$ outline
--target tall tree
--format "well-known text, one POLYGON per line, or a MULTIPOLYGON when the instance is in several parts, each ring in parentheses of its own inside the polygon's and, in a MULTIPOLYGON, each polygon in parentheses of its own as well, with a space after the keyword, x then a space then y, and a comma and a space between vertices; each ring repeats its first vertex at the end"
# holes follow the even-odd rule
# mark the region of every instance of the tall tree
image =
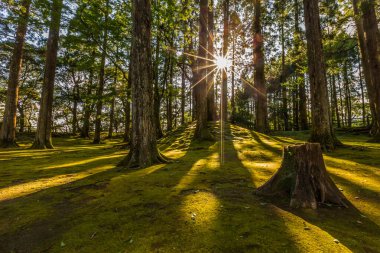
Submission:
POLYGON ((322 46, 322 38, 320 22, 318 0, 303 0, 307 43, 308 72, 310 81, 311 103, 312 127, 310 141, 320 143, 322 148, 327 149, 333 149, 340 143, 335 136, 330 116, 328 94, 326 72, 322 46))
POLYGON ((368 63, 370 71, 371 80, 374 91, 374 106, 375 104, 377 126, 373 134, 374 140, 380 142, 380 44, 379 38, 380 39, 375 7, 375 1, 369 0, 362 0, 360 5, 362 14, 363 24, 363 28, 365 36, 365 42, 368 58, 368 63))
POLYGON ((39 149, 44 149, 46 148, 51 149, 53 148, 51 136, 52 121, 53 101, 54 86, 56 71, 57 58, 58 46, 60 27, 61 17, 63 5, 63 0, 52 0, 51 9, 51 16, 48 40, 47 43, 46 58, 41 98, 38 120, 36 135, 32 148, 39 149))
POLYGON ((254 0, 254 29, 254 64, 254 80, 255 90, 257 94, 256 99, 256 109, 255 130, 261 132, 265 132, 268 130, 267 93, 267 89, 265 85, 264 63, 263 40, 261 22, 261 0, 254 0))
POLYGON ((102 52, 99 73, 99 82, 96 93, 97 99, 96 107, 95 130, 94 138, 93 143, 98 145, 101 141, 101 122, 103 102, 103 94, 105 83, 105 68, 107 52, 108 40, 108 31, 109 9, 109 0, 106 0, 106 4, 104 14, 104 25, 103 38, 101 50, 102 52))
POLYGON ((153 79, 152 65, 151 38, 151 25, 152 21, 151 0, 133 0, 132 5, 132 14, 133 20, 131 58, 131 74, 132 104, 132 135, 131 146, 129 154, 121 163, 121 165, 144 168, 158 162, 164 162, 165 158, 158 151, 156 140, 156 132, 154 120, 154 113, 153 108, 154 104, 153 93, 153 87, 152 83, 153 79))
MULTIPOLYGON (((214 84, 214 74, 213 67, 209 68, 208 69, 207 85, 208 87, 207 99, 208 119, 210 121, 215 121, 216 119, 215 93, 214 84)), ((214 1, 210 0, 209 6, 208 17, 208 59, 213 60, 214 56, 214 1)))
MULTIPOLYGON (((229 9, 230 7, 229 0, 224 0, 223 3, 223 57, 227 57, 228 50, 229 44, 229 9)), ((227 107, 228 109, 227 90, 227 81, 228 83, 227 74, 227 69, 223 69, 222 72, 222 77, 221 98, 221 119, 225 122, 227 121, 228 117, 228 112, 227 107)))
POLYGON ((372 82, 371 73, 369 62, 368 53, 365 35, 363 25, 363 15, 362 17, 359 4, 362 0, 353 0, 353 8, 355 16, 355 21, 357 33, 358 41, 360 52, 360 58, 365 82, 368 93, 368 96, 370 107, 372 118, 372 128, 371 133, 376 133, 378 128, 377 118, 375 106, 376 94, 375 89, 372 82))
POLYGON ((20 76, 22 65, 22 61, 25 37, 27 30, 31 0, 22 0, 19 11, 20 13, 18 21, 18 25, 16 33, 16 37, 10 67, 8 83, 7 95, 4 115, 3 122, 0 133, 0 147, 12 147, 17 146, 16 139, 16 114, 18 101, 19 83, 20 76))
POLYGON ((199 26, 200 24, 199 33, 199 45, 198 54, 196 75, 195 75, 197 82, 194 87, 196 112, 196 122, 195 139, 210 139, 211 135, 207 127, 207 82, 205 78, 206 74, 205 65, 206 67, 207 47, 208 34, 207 32, 208 10, 208 0, 200 0, 200 9, 199 26))

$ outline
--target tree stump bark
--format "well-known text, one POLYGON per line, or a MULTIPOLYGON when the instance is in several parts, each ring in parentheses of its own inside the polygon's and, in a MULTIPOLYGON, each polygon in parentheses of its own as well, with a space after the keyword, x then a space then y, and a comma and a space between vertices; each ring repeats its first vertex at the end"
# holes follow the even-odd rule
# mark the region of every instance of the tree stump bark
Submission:
POLYGON ((297 208, 309 208, 316 209, 319 204, 330 204, 339 206, 348 207, 349 202, 337 187, 328 175, 324 162, 322 154, 320 143, 307 143, 300 145, 293 145, 284 147, 282 164, 277 172, 272 177, 269 181, 257 189, 257 194, 266 196, 281 197, 290 197, 290 207, 297 208))

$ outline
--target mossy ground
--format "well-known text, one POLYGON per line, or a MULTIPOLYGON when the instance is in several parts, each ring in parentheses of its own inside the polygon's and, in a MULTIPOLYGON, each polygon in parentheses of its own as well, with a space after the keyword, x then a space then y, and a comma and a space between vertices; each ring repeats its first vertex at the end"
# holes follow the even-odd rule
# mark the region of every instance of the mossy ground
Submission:
MULTIPOLYGON (((25 149, 31 144, 29 140, 22 141, 20 148, 10 150, 0 149, 0 252, 253 252, 380 252, 380 144, 366 142, 369 138, 363 135, 339 135, 340 140, 347 146, 325 155, 325 161, 332 178, 355 207, 355 209, 341 209, 334 207, 327 207, 316 210, 293 210, 288 207, 288 200, 268 200, 255 195, 253 191, 271 177, 280 164, 282 146, 308 139, 308 133, 279 133, 269 136, 260 134, 235 126, 227 126, 224 144, 224 165, 220 164, 220 141, 200 142, 192 141, 193 127, 177 130, 161 141, 161 149, 166 156, 174 159, 173 163, 157 165, 141 170, 118 169, 116 165, 128 152, 120 147, 120 140, 107 140, 104 144, 92 145, 90 140, 74 138, 57 138, 53 140, 56 149, 40 151, 25 149)), ((218 130, 214 127, 213 134, 218 137, 218 130)))

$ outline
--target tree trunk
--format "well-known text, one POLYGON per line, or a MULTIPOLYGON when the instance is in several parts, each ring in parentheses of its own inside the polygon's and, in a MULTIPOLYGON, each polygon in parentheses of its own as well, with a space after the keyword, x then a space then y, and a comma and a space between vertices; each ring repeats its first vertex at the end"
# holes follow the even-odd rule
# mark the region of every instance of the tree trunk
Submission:
POLYGON ((332 127, 330 115, 326 74, 322 45, 322 36, 320 26, 318 0, 303 0, 304 6, 305 21, 307 44, 308 68, 310 82, 311 96, 312 128, 310 140, 312 142, 316 142, 320 143, 323 149, 334 149, 336 145, 340 144, 335 135, 332 127))
POLYGON ((234 123, 235 123, 236 112, 235 97, 235 65, 234 67, 235 62, 236 44, 236 26, 235 28, 232 40, 232 62, 231 71, 232 69, 231 78, 231 111, 232 109, 231 118, 231 122, 234 123))
POLYGON ((89 131, 90 133, 90 124, 91 110, 92 104, 91 99, 93 84, 93 70, 91 66, 89 77, 89 82, 87 85, 87 91, 86 98, 84 104, 84 110, 83 125, 81 133, 81 138, 90 138, 89 131))
POLYGON ((333 75, 332 78, 332 101, 336 119, 337 121, 337 127, 340 128, 341 126, 340 116, 339 111, 338 101, 336 87, 336 82, 335 75, 333 75))
MULTIPOLYGON (((224 0, 223 3, 223 11, 224 15, 223 20, 223 57, 227 57, 228 50, 229 44, 229 0, 224 0)), ((227 76, 227 69, 222 69, 222 76, 221 97, 221 122, 227 122, 228 117, 227 104, 228 106, 227 93, 227 81, 228 83, 227 76)))
POLYGON ((137 167, 144 168, 158 162, 164 162, 165 160, 161 155, 158 150, 156 142, 156 132, 154 118, 154 98, 152 81, 153 79, 151 52, 151 23, 152 17, 150 0, 133 0, 132 5, 133 28, 132 31, 131 73, 132 103, 132 137, 129 155, 119 164, 130 167, 137 167))
POLYGON ((361 8, 363 23, 363 28, 365 36, 365 42, 368 58, 371 80, 373 88, 374 94, 374 101, 376 113, 376 121, 377 123, 373 133, 373 140, 379 142, 380 142, 380 56, 380 45, 377 45, 380 43, 378 33, 379 33, 378 26, 375 9, 375 1, 371 0, 361 0, 361 8))
POLYGON ((207 30, 208 12, 208 0, 200 0, 200 18, 199 22, 200 26, 199 33, 199 44, 197 64, 197 68, 195 77, 198 83, 193 84, 195 96, 195 105, 196 109, 195 111, 197 123, 195 132, 194 137, 201 140, 208 140, 212 138, 212 137, 207 127, 207 82, 204 77, 206 76, 206 70, 204 67, 206 63, 207 52, 206 52, 208 36, 207 30))
POLYGON ((25 129, 25 118, 24 105, 20 104, 20 103, 19 101, 17 108, 19 112, 20 116, 19 121, 20 121, 19 124, 20 122, 19 129, 19 133, 24 133, 25 129))
POLYGON ((103 94, 105 83, 105 68, 107 52, 108 40, 108 18, 109 0, 107 0, 106 3, 106 10, 104 18, 104 25, 102 49, 102 53, 99 74, 99 82, 96 94, 97 96, 96 111, 95 126, 95 130, 93 144, 99 144, 101 141, 101 132, 102 128, 101 123, 102 112, 103 102, 103 94))
POLYGON ((75 78, 75 74, 73 70, 72 75, 74 84, 73 91, 73 112, 72 129, 72 133, 74 136, 77 132, 77 127, 78 123, 77 116, 78 107, 79 95, 79 84, 75 78))
POLYGON ((293 104, 293 128, 295 131, 299 131, 299 109, 298 92, 298 86, 296 86, 292 92, 293 104))
POLYGON ((371 133, 376 133, 378 127, 377 124, 377 118, 375 106, 375 101, 376 97, 375 96, 376 92, 371 79, 371 72, 369 62, 367 46, 364 32, 363 23, 363 18, 360 11, 359 4, 360 0, 353 0, 353 8, 355 16, 355 22, 357 30, 359 48, 360 50, 361 62, 362 64, 364 77, 368 95, 372 118, 372 128, 371 133))
POLYGON ((22 8, 20 11, 21 13, 18 21, 18 25, 16 33, 16 38, 13 50, 13 54, 11 59, 8 83, 7 95, 5 103, 5 108, 3 122, 1 127, 0 136, 0 147, 13 147, 18 146, 16 142, 16 118, 18 99, 19 81, 22 65, 23 52, 25 37, 27 30, 31 0, 24 0, 20 3, 22 8))
MULTIPOLYGON (((282 85, 282 109, 284 120, 284 129, 285 131, 289 131, 290 130, 289 125, 288 104, 288 96, 287 87, 283 84, 282 85)), ((284 21, 282 17, 281 20, 281 26, 280 28, 281 40, 282 58, 281 56, 282 64, 282 71, 284 74, 285 70, 285 44, 284 25, 284 21)), ((285 80, 282 80, 283 83, 285 80)))
POLYGON ((254 56, 254 82, 256 95, 256 109, 255 130, 259 132, 264 132, 268 131, 268 127, 267 110, 267 90, 265 85, 264 64, 263 40, 261 24, 261 0, 254 0, 254 8, 255 12, 254 17, 254 50, 253 48, 254 56))
POLYGON ((345 98, 345 105, 347 121, 347 125, 350 129, 352 126, 352 119, 351 100, 351 95, 350 82, 348 76, 348 69, 347 62, 345 62, 344 65, 343 70, 344 80, 345 98))
MULTIPOLYGON (((208 72, 207 83, 208 89, 207 98, 208 120, 209 121, 215 121, 216 119, 215 95, 214 80, 214 67, 211 67, 207 69, 209 73, 208 72)), ((211 62, 214 58, 214 1, 210 0, 208 15, 208 57, 206 58, 210 59, 210 64, 212 63, 211 62)))
POLYGON ((295 145, 284 147, 282 164, 279 169, 265 184, 258 188, 256 192, 260 195, 275 197, 279 198, 290 197, 290 207, 295 208, 310 208, 315 209, 321 204, 334 205, 348 207, 349 203, 348 201, 328 175, 324 162, 320 144, 316 143, 306 143, 308 144, 295 145))
POLYGON ((185 57, 183 57, 182 62, 182 68, 181 85, 181 125, 184 125, 185 123, 185 115, 186 97, 186 75, 185 71, 186 64, 185 57))
POLYGON ((159 67, 160 47, 160 37, 158 32, 156 39, 155 58, 154 75, 154 116, 157 139, 163 138, 163 134, 161 126, 160 115, 161 99, 159 85, 159 67))
POLYGON ((112 138, 113 136, 114 127, 115 119, 115 105, 116 101, 115 101, 117 82, 117 77, 118 73, 116 65, 115 68, 115 74, 113 86, 113 96, 111 101, 110 116, 108 134, 108 138, 112 138))
MULTIPOLYGON (((173 128, 173 91, 174 87, 173 83, 174 79, 174 59, 172 55, 170 53, 169 64, 170 64, 169 69, 170 67, 169 74, 169 83, 167 87, 168 94, 167 95, 167 131, 171 131, 173 128)), ((173 48, 173 45, 171 45, 171 48, 173 48)))
POLYGON ((131 105, 130 101, 131 97, 131 93, 132 73, 132 67, 131 62, 130 60, 129 67, 128 78, 127 82, 126 91, 126 96, 124 104, 125 119, 124 138, 123 142, 130 142, 131 138, 130 126, 131 124, 131 105))
POLYGON ((51 149, 53 148, 51 136, 51 132, 53 117, 52 118, 53 107, 52 109, 53 101, 54 85, 55 79, 57 58, 60 24, 63 5, 62 0, 53 0, 51 8, 51 18, 47 46, 45 68, 43 81, 39 115, 38 119, 36 135, 32 148, 37 149, 44 149, 46 148, 51 149))
POLYGON ((360 93, 361 97, 362 111, 362 120, 363 126, 366 126, 366 115, 365 100, 364 89, 362 75, 362 71, 360 61, 359 62, 359 68, 358 66, 359 72, 359 77, 360 93))

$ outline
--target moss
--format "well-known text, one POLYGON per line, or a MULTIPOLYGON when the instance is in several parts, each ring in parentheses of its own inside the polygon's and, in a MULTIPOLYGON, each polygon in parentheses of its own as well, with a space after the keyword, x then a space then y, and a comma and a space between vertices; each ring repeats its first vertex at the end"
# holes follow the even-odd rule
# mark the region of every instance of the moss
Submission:
MULTIPOLYGON (((377 237, 380 232, 380 173, 379 144, 367 142, 367 136, 342 135, 338 136, 347 146, 324 155, 329 174, 358 210, 346 210, 326 207, 317 211, 288 209, 288 202, 276 201, 272 204, 253 194, 256 188, 265 182, 280 166, 282 145, 306 141, 309 132, 289 133, 276 133, 270 136, 256 133, 234 125, 226 127, 224 142, 224 164, 220 164, 220 141, 192 141, 194 125, 185 128, 175 131, 160 141, 160 148, 167 157, 174 159, 171 164, 161 164, 138 170, 117 170, 116 165, 128 152, 118 147, 121 139, 113 139, 99 145, 92 145, 90 140, 71 138, 54 138, 55 150, 32 150, 26 149, 31 143, 29 139, 20 141, 21 148, 8 150, 0 149, 0 196, 5 196, 6 189, 13 189, 0 203, 0 251, 65 252, 315 252, 376 252, 380 247, 377 237), (340 243, 335 243, 333 239, 338 239, 340 243)), ((216 137, 219 131, 216 125, 212 132, 216 137)))

